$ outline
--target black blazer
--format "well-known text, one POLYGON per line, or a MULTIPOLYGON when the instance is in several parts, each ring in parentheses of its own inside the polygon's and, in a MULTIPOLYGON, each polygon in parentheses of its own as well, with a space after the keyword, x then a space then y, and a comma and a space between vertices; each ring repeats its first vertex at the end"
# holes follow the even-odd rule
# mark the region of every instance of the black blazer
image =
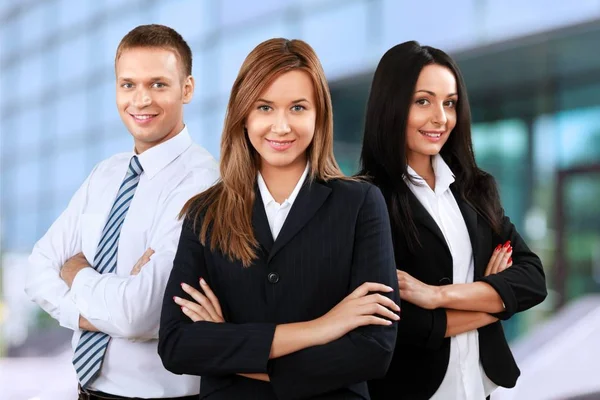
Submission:
MULTIPOLYGON (((526 310, 542 302, 546 296, 545 277, 540 260, 527 246, 507 216, 502 217, 502 235, 495 234, 489 224, 468 204, 461 197, 454 182, 451 188, 466 224, 473 249, 474 263, 474 281, 486 282, 496 289, 505 305, 505 311, 497 315, 500 319, 509 319, 514 313, 526 310), (511 240, 513 265, 500 273, 484 277, 485 269, 495 247, 511 240)), ((413 400, 429 399, 439 387, 445 375, 449 362, 450 338, 444 338, 447 325, 445 309, 426 310, 403 300, 395 353, 386 378, 369 382, 372 399, 387 399, 386 392, 398 393, 398 398, 413 400)), ((422 246, 413 253, 409 250, 407 242, 399 227, 392 227, 398 269, 402 270, 427 284, 434 285, 452 284, 453 274, 452 257, 442 233, 437 224, 411 191, 407 187, 412 214, 422 246)), ((499 321, 479 329, 480 360, 487 376, 499 386, 513 388, 520 373, 507 343, 501 323, 499 321)))
MULTIPOLYGON (((202 375, 200 398, 221 399, 370 399, 366 380, 384 376, 391 360, 397 335, 397 325, 361 327, 328 344, 309 348, 280 358, 268 360, 276 325, 316 319, 326 313, 357 287, 367 281, 379 282, 397 288, 397 282, 391 234, 386 204, 379 189, 367 183, 336 180, 325 183, 308 181, 303 185, 275 242, 272 237, 260 193, 257 187, 253 216, 254 232, 260 244, 257 261, 247 268, 200 244, 190 220, 185 220, 172 272, 166 289, 161 316, 158 351, 166 368, 174 373, 202 375), (220 300, 226 323, 191 322, 174 302, 172 296, 187 297, 179 285, 183 281, 197 288, 199 277, 204 277, 220 300), (235 373, 269 373, 270 383, 244 378, 235 373)), ((399 303, 398 290, 388 295, 399 303)))

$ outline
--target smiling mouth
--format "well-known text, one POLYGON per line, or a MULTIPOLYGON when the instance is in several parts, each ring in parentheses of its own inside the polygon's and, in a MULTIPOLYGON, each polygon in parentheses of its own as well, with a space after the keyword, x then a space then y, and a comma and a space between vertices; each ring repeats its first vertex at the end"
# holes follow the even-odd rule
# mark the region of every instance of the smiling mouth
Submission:
POLYGON ((420 133, 425 136, 432 138, 440 138, 443 132, 432 132, 419 130, 420 133))
POLYGON ((159 114, 130 114, 135 120, 140 121, 146 121, 151 119, 157 116, 159 114))
POLYGON ((276 147, 280 147, 282 148, 290 145, 295 141, 275 141, 267 139, 267 140, 272 146, 276 147))

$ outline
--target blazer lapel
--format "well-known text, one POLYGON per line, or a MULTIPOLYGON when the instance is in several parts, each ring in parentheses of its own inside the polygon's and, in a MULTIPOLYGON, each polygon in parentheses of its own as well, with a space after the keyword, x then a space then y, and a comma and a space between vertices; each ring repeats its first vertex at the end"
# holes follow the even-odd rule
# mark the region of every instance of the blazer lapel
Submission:
POLYGON ((438 225, 433 218, 425 208, 416 197, 412 191, 407 187, 408 192, 408 196, 411 209, 413 213, 413 219, 425 227, 433 233, 441 243, 446 251, 451 257, 451 253, 447 243, 438 225))
POLYGON ((253 209, 252 222, 257 240, 265 250, 268 255, 271 252, 274 242, 271 230, 269 225, 260 191, 257 185, 255 187, 255 199, 253 209))
POLYGON ((330 188, 320 183, 307 179, 297 196, 277 238, 269 255, 269 261, 296 235, 315 214, 325 201, 331 192, 330 188))
POLYGON ((474 208, 465 201, 462 197, 460 193, 459 189, 455 183, 450 186, 465 222, 467 228, 471 243, 474 260, 474 265, 477 266, 477 262, 476 253, 478 248, 477 245, 477 229, 478 217, 477 213, 474 208))

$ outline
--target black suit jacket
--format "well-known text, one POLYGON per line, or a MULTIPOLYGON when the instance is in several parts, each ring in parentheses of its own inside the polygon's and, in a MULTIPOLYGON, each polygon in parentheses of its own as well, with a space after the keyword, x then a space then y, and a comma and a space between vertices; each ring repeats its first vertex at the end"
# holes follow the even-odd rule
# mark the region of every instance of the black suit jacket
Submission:
MULTIPOLYGON (((247 268, 201 245, 189 219, 185 221, 172 272, 165 293, 159 333, 159 353, 166 368, 174 373, 202 375, 200 398, 221 399, 369 399, 366 380, 384 376, 390 363, 397 335, 397 325, 361 327, 326 345, 312 347, 280 358, 268 360, 276 325, 315 319, 325 314, 357 287, 367 281, 379 282, 397 288, 393 247, 386 204, 378 188, 367 183, 335 180, 326 183, 307 181, 300 191, 277 238, 273 241, 260 193, 257 188, 253 216, 254 232, 260 244, 257 261, 247 268), (183 281, 197 288, 199 277, 204 277, 220 300, 226 323, 191 322, 173 301, 172 296, 187 297, 179 285, 183 281), (263 382, 242 377, 235 373, 269 373, 271 383, 263 382)), ((399 303, 398 290, 388 295, 399 303)))
MULTIPOLYGON (((474 281, 486 282, 496 289, 505 305, 505 311, 497 316, 501 319, 509 319, 514 313, 526 310, 543 301, 547 294, 544 274, 540 260, 527 246, 507 216, 503 216, 501 235, 497 235, 490 226, 460 195, 455 182, 451 187, 469 232, 474 258, 474 281), (486 267, 494 249, 499 244, 504 244, 509 239, 513 248, 513 266, 500 273, 484 277, 486 267)), ((447 323, 445 309, 427 310, 403 301, 395 354, 385 379, 369 382, 372 399, 387 399, 386 392, 396 393, 398 398, 414 400, 429 399, 439 387, 445 375, 449 362, 450 338, 445 338, 447 323)), ((414 252, 410 252, 406 239, 398 227, 392 227, 397 267, 427 284, 434 285, 452 284, 453 275, 452 256, 442 233, 437 224, 411 191, 407 189, 412 213, 422 246, 414 252)), ((480 359, 487 376, 499 386, 513 388, 520 373, 505 338, 502 326, 499 321, 479 329, 480 359)))

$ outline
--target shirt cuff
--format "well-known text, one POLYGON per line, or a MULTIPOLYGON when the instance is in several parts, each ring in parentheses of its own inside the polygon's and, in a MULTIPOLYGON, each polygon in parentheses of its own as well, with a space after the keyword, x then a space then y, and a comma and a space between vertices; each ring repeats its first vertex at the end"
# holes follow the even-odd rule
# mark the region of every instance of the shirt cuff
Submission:
POLYGON ((80 314, 70 294, 67 294, 61 301, 59 304, 59 322, 60 326, 73 330, 79 330, 79 318, 80 314))
POLYGON ((91 291, 91 281, 95 280, 99 274, 96 270, 90 267, 86 267, 77 273, 72 283, 71 290, 71 297, 76 307, 83 316, 89 315, 89 310, 90 306, 86 295, 91 291))

